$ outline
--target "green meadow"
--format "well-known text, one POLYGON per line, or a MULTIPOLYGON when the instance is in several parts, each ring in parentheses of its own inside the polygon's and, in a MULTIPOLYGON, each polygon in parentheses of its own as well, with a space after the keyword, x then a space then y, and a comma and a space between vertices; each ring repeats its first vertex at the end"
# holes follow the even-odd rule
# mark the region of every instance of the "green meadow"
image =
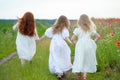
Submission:
POLYGON ((12 30, 12 29, 11 25, 12 27, 15 22, 16 21, 7 21, 1 20, 0 23, 0 59, 1 59, 11 53, 15 51, 15 42, 14 42, 16 38, 16 32, 12 30))
MULTIPOLYGON (((96 55, 98 63, 97 68, 97 72, 95 73, 88 73, 88 80, 120 80, 120 47, 117 43, 119 40, 120 42, 120 23, 113 23, 112 27, 112 31, 115 33, 113 35, 109 35, 112 34, 109 32, 111 29, 109 25, 105 26, 107 27, 102 27, 100 24, 96 23, 97 27, 97 31, 102 35, 104 35, 105 36, 100 38, 100 40, 95 44, 97 44, 97 48, 96 55)), ((37 50, 35 55, 33 58, 32 63, 28 62, 23 66, 22 67, 19 59, 18 56, 16 56, 7 62, 4 62, 6 63, 0 65, 0 80, 57 80, 55 75, 50 73, 49 70, 48 65, 49 51, 50 39, 46 39, 44 40, 38 44, 37 45, 37 50)), ((17 32, 12 30, 12 26, 14 25, 16 21, 0 21, 0 60, 2 59, 9 54, 16 51, 16 47, 15 43, 17 32)), ((47 28, 51 26, 52 25, 48 23, 43 21, 36 21, 38 34, 40 38, 42 36, 47 28)), ((73 73, 72 75, 71 71, 68 72, 69 75, 63 80, 76 80, 73 73)), ((75 46, 68 44, 70 46, 71 50, 71 60, 73 63, 74 58, 74 54, 75 46)), ((76 26, 77 25, 73 24, 72 25, 70 29, 70 35, 72 35, 72 32, 76 26)))

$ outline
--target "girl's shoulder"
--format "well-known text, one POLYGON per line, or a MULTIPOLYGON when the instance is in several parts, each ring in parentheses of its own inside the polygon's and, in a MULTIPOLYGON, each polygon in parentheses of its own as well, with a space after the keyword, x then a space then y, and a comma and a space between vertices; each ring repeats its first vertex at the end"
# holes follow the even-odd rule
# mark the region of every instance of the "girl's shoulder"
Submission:
POLYGON ((78 27, 76 28, 75 28, 73 32, 75 35, 79 35, 81 31, 82 30, 78 27))
POLYGON ((54 28, 50 27, 45 31, 45 34, 47 37, 52 38, 53 34, 53 29, 54 28))
POLYGON ((65 26, 62 30, 62 33, 68 31, 68 30, 65 26))
POLYGON ((68 30, 65 26, 63 29, 64 30, 68 30))
POLYGON ((52 31, 53 29, 54 28, 51 27, 47 28, 46 32, 47 31, 52 31))
POLYGON ((82 28, 78 27, 73 30, 76 32, 78 32, 82 30, 80 29, 82 28))
POLYGON ((79 30, 81 28, 77 27, 76 26, 75 30, 79 30))

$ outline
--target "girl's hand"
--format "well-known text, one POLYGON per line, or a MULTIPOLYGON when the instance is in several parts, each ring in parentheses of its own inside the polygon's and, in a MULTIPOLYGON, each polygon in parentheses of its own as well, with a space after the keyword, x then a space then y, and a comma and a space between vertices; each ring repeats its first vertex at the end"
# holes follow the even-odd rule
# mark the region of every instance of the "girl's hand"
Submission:
POLYGON ((36 44, 37 44, 42 41, 39 39, 37 41, 36 39, 36 44))
POLYGON ((72 42, 72 45, 76 46, 75 45, 77 44, 72 42))
POLYGON ((72 43, 75 45, 76 43, 77 36, 73 34, 71 38, 72 43))
POLYGON ((48 37, 45 35, 42 36, 42 37, 37 40, 36 39, 36 44, 37 44, 46 38, 48 37))
POLYGON ((93 40, 96 42, 99 40, 100 36, 97 32, 95 35, 96 38, 93 40))
POLYGON ((18 22, 20 23, 22 21, 21 18, 17 17, 18 22))

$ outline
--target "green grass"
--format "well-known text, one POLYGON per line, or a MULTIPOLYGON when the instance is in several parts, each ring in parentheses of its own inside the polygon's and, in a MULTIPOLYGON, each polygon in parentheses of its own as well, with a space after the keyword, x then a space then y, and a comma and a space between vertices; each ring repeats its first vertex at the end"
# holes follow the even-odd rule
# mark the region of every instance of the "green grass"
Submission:
POLYGON ((14 22, 10 22, 0 21, 0 59, 1 59, 11 53, 15 51, 15 42, 16 36, 16 32, 13 31, 11 26, 13 26, 14 22))
MULTIPOLYGON (((37 50, 35 56, 34 56, 32 64, 31 65, 28 61, 22 68, 20 61, 17 56, 11 60, 6 63, 5 63, 1 65, 0 66, 0 80, 57 80, 55 76, 56 75, 54 75, 49 72, 48 66, 49 50, 50 41, 51 40, 47 39, 43 41, 37 45, 37 50)), ((103 52, 106 50, 103 51, 97 52, 98 65, 99 65, 98 67, 99 71, 95 73, 91 74, 88 74, 88 76, 89 80, 119 80, 120 76, 119 78, 120 73, 119 71, 115 71, 115 70, 109 67, 109 65, 108 54, 103 52)), ((70 77, 65 80, 75 80, 74 77, 74 73, 73 75, 70 71, 70 77)), ((98 43, 99 46, 98 47, 98 51, 99 51, 101 44, 99 41, 98 43)), ((74 53, 72 53, 72 61, 74 57, 74 53)), ((73 49, 71 50, 74 50, 74 47, 73 46, 69 46, 73 49)), ((120 63, 118 62, 117 63, 120 67, 120 63)), ((110 60, 112 60, 111 58, 110 60)))
MULTIPOLYGON (((0 66, 0 80, 57 80, 54 74, 51 74, 49 71, 48 65, 49 51, 50 39, 45 39, 45 40, 38 44, 37 46, 37 50, 35 56, 33 57, 33 61, 31 65, 28 61, 22 68, 19 58, 18 57, 18 56, 15 57, 9 61, 1 65, 0 66)), ((115 31, 115 35, 113 36, 109 36, 108 27, 104 28, 105 36, 105 38, 101 38, 97 43, 97 52, 96 54, 98 63, 97 67, 98 71, 96 73, 88 74, 88 79, 91 80, 120 80, 120 47, 116 46, 116 42, 119 41, 120 41, 120 29, 119 25, 115 25, 114 29, 115 31)), ((37 28, 39 36, 42 36, 48 25, 46 24, 42 25, 37 23, 38 26, 41 26, 37 28)), ((71 49, 72 55, 71 53, 72 61, 73 63, 74 57, 74 53, 75 47, 69 44, 69 45, 71 49)), ((70 72, 70 76, 64 80, 75 80, 74 76, 75 75, 70 72)), ((3 43, 6 43, 6 45, 9 44, 4 41, 3 43)), ((16 36, 15 33, 14 36, 16 36)), ((9 41, 13 42, 12 41, 12 40, 9 41)))
POLYGON ((37 48, 36 55, 34 56, 32 64, 31 65, 28 61, 24 67, 22 67, 20 61, 17 56, 8 62, 2 65, 0 65, 0 80, 55 80, 55 77, 51 74, 49 73, 48 66, 48 62, 49 48, 48 49, 49 40, 46 40, 44 41, 37 46, 37 48), (42 44, 47 44, 47 47, 46 45, 42 46, 44 45, 42 44))

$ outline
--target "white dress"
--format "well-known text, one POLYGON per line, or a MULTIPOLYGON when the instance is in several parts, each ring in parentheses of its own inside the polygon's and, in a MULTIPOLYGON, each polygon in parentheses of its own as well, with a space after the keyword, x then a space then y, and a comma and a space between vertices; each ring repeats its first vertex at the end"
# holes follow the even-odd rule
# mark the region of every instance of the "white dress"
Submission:
POLYGON ((80 28, 76 28, 73 33, 78 37, 78 40, 76 44, 75 50, 75 54, 73 66, 72 72, 74 73, 83 72, 90 72, 91 73, 96 72, 96 67, 97 63, 96 58, 96 50, 97 46, 95 42, 93 42, 95 41, 91 39, 91 36, 96 33, 96 30, 94 29, 91 30, 91 32, 85 32, 80 28))
POLYGON ((19 27, 19 23, 18 23, 13 26, 13 30, 18 30, 16 41, 17 51, 18 55, 20 59, 32 60, 33 56, 35 55, 36 49, 36 44, 35 40, 39 39, 39 38, 36 31, 34 32, 36 32, 35 36, 31 37, 24 35, 19 32, 19 28, 17 27, 19 27))
POLYGON ((65 72, 71 69, 72 68, 71 59, 71 55, 70 57, 71 52, 69 47, 65 41, 64 39, 67 37, 69 37, 69 33, 67 29, 65 27, 62 31, 62 33, 59 33, 53 34, 53 30, 52 27, 51 27, 47 29, 45 33, 46 36, 50 38, 52 38, 50 45, 50 49, 49 62, 49 69, 51 73, 56 73, 54 74, 61 73, 65 72))

